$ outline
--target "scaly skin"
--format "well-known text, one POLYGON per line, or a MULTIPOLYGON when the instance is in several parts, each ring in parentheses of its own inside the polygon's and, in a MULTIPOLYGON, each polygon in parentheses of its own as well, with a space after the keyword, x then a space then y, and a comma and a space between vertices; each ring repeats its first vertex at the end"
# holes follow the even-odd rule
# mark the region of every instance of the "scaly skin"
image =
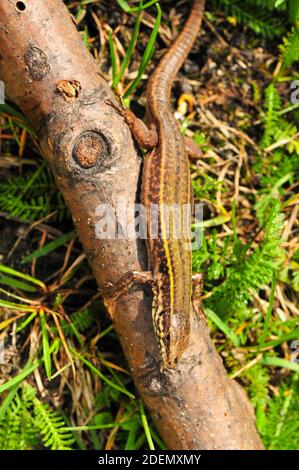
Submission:
MULTIPOLYGON (((182 30, 173 44, 162 59, 149 81, 147 89, 149 128, 128 109, 123 109, 110 102, 124 117, 139 145, 147 149, 153 149, 145 158, 142 176, 141 201, 146 208, 148 229, 147 247, 149 263, 149 271, 140 273, 136 272, 128 272, 113 286, 104 293, 106 300, 117 297, 135 283, 150 283, 154 294, 152 311, 153 315, 153 323, 161 355, 163 368, 174 368, 178 360, 188 345, 192 304, 192 277, 190 227, 191 223, 191 209, 193 202, 189 164, 185 138, 182 136, 171 107, 171 90, 174 79, 190 51, 199 31, 203 15, 205 0, 194 0, 190 14, 182 30), (150 210, 153 204, 158 208, 158 237, 151 236, 151 223, 150 210), (175 225, 178 220, 177 215, 170 208, 179 207, 181 218, 179 237, 175 234, 175 225), (188 209, 183 220, 183 208, 188 209), (170 209, 167 213, 166 207, 170 209)), ((200 152, 194 152, 194 144, 188 147, 196 157, 201 156, 200 152)), ((197 274, 195 284, 201 284, 197 274)), ((198 308, 194 303, 194 309, 200 313, 198 308)))
POLYGON ((163 205, 171 207, 177 205, 181 208, 185 205, 190 205, 185 226, 191 227, 191 210, 192 198, 191 181, 188 158, 184 138, 174 117, 171 105, 171 90, 175 77, 190 51, 199 31, 202 19, 205 0, 194 0, 190 14, 182 30, 173 44, 163 57, 149 81, 147 89, 148 111, 150 123, 155 125, 158 136, 158 143, 155 148, 145 159, 142 178, 141 202, 146 206, 148 217, 151 204, 159 204, 159 237, 155 239, 149 238, 147 245, 150 267, 156 286, 153 307, 153 323, 158 340, 164 366, 170 368, 174 367, 177 360, 183 353, 188 343, 190 328, 190 315, 192 307, 192 287, 191 244, 189 231, 184 237, 177 239, 174 231, 175 215, 171 215, 169 219, 163 205), (167 235, 167 220, 169 220, 169 230, 167 235))

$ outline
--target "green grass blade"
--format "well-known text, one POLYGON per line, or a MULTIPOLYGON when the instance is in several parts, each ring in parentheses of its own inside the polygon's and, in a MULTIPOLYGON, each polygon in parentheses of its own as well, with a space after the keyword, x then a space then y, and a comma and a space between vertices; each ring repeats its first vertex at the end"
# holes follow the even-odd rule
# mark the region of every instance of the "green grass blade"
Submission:
POLYGON ((193 224, 192 227, 197 228, 203 227, 204 228, 208 228, 218 226, 228 222, 231 220, 231 214, 228 213, 228 214, 221 215, 204 221, 199 223, 193 224))
POLYGON ((265 365, 278 367, 282 368, 286 368, 290 370, 292 370, 296 372, 299 372, 299 364, 282 358, 279 358, 270 356, 266 356, 262 359, 262 363, 265 365))
POLYGON ((156 434, 152 429, 151 431, 151 435, 153 439, 154 442, 158 445, 161 450, 168 450, 167 446, 164 443, 161 439, 158 434, 156 434))
POLYGON ((4 300, 0 299, 0 307, 16 310, 21 311, 26 311, 31 312, 35 311, 35 309, 31 307, 27 307, 29 306, 24 304, 19 304, 4 300))
POLYGON ((99 340, 103 338, 105 336, 111 331, 115 328, 114 327, 113 325, 110 325, 100 333, 98 339, 99 337, 99 340))
POLYGON ((100 377, 102 380, 115 389, 131 398, 131 399, 135 399, 135 396, 124 388, 122 387, 121 387, 105 377, 105 375, 100 372, 92 363, 87 360, 80 354, 75 350, 72 348, 70 348, 70 351, 82 362, 100 377))
POLYGON ((275 272, 273 273, 272 282, 269 303, 267 311, 262 335, 260 341, 261 346, 263 346, 267 337, 269 329, 271 317, 273 306, 274 301, 275 291, 277 280, 277 273, 275 272))
POLYGON ((19 281, 8 276, 2 275, 0 275, 0 284, 1 284, 14 288, 22 290, 26 292, 36 292, 36 288, 28 284, 21 281, 19 281))
POLYGON ((16 331, 17 333, 23 329, 36 317, 37 313, 36 311, 32 313, 16 328, 16 331))
POLYGON ((50 380, 52 374, 52 370, 51 359, 49 342, 48 338, 47 325, 46 319, 44 311, 40 310, 40 317, 42 332, 43 357, 47 378, 50 380))
MULTIPOLYGON (((130 8, 130 12, 139 12, 140 10, 144 10, 155 4, 157 4, 159 0, 151 0, 146 3, 141 5, 141 6, 136 7, 132 7, 130 8)), ((143 3, 142 1, 141 3, 143 3)))
POLYGON ((122 63, 118 74, 113 82, 113 87, 116 87, 117 85, 121 80, 123 76, 125 71, 127 68, 130 61, 135 48, 135 47, 139 33, 141 20, 141 12, 139 12, 137 16, 133 32, 132 37, 130 41, 129 46, 124 59, 122 63))
POLYGON ((282 335, 277 339, 275 339, 265 343, 261 346, 253 346, 248 349, 250 350, 256 350, 258 351, 267 348, 273 348, 285 342, 288 342, 299 338, 299 329, 295 329, 292 333, 282 335))
POLYGON ((119 6, 127 13, 129 13, 131 11, 131 7, 129 6, 128 2, 127 2, 124 0, 116 0, 119 6))
POLYGON ((149 447, 150 450, 155 450, 155 447, 152 438, 151 433, 146 416, 143 404, 141 400, 140 401, 140 411, 141 419, 145 433, 149 447))
POLYGON ((28 376, 39 366, 39 362, 35 363, 27 366, 16 376, 1 385, 0 386, 0 394, 9 389, 13 387, 21 382, 28 376))
POLYGON ((66 431, 82 431, 97 430, 113 428, 118 427, 123 424, 138 421, 138 419, 131 419, 133 420, 128 420, 126 421, 109 423, 105 424, 93 425, 74 426, 66 427, 61 428, 66 431))
POLYGON ((280 116, 286 114, 286 113, 291 112, 299 108, 299 103, 294 103, 296 104, 293 104, 287 107, 280 110, 277 114, 280 116))
POLYGON ((215 312, 210 309, 206 308, 205 307, 204 312, 211 321, 216 324, 217 327, 231 340, 235 347, 238 347, 240 343, 238 338, 236 334, 223 322, 215 312))
POLYGON ((237 245, 238 241, 237 227, 236 218, 236 203, 234 198, 232 205, 232 222, 233 234, 234 244, 237 245))
POLYGON ((63 245, 76 236, 76 234, 75 230, 72 230, 72 231, 65 234, 52 241, 44 246, 35 251, 29 255, 23 258, 21 262, 23 264, 29 263, 35 259, 46 255, 63 245))
POLYGON ((151 58, 154 51, 154 46, 157 34, 160 26, 162 13, 159 3, 156 4, 157 12, 157 16, 155 20, 154 26, 152 31, 147 45, 143 56, 141 61, 141 65, 140 65, 143 70, 146 66, 151 58))
POLYGON ((128 89, 124 95, 124 99, 127 99, 139 83, 141 79, 145 69, 147 65, 151 59, 154 52, 154 45, 159 28, 162 14, 161 9, 159 3, 156 4, 157 11, 157 15, 154 26, 152 31, 147 45, 140 65, 137 76, 128 89))
POLYGON ((112 87, 114 88, 116 87, 117 75, 117 63, 116 58, 115 47, 112 34, 109 30, 108 35, 108 39, 109 43, 111 60, 112 66, 112 87))
MULTIPOLYGON (((0 394, 7 390, 12 388, 20 383, 36 369, 42 363, 42 359, 39 359, 38 361, 33 364, 31 362, 27 363, 27 364, 19 374, 1 385, 0 386, 0 394)), ((57 351, 59 340, 55 340, 51 346, 50 349, 50 354, 55 351, 57 351)))
POLYGON ((0 112, 4 112, 11 115, 12 116, 22 120, 26 119, 25 118, 20 112, 13 108, 14 107, 8 104, 0 104, 0 112))
MULTIPOLYGON (((31 128, 29 124, 26 120, 25 116, 15 109, 10 105, 5 103, 6 104, 0 104, 0 113, 6 113, 12 116, 18 120, 17 125, 22 128, 23 128, 28 131, 27 132, 35 137, 37 137, 36 132, 31 128)), ((11 126, 14 126, 13 125, 11 121, 11 126)))
POLYGON ((19 385, 18 384, 14 387, 12 388, 5 398, 1 404, 0 409, 0 421, 2 420, 5 415, 6 412, 13 400, 18 390, 19 385))
POLYGON ((136 12, 140 12, 140 11, 148 8, 152 5, 158 2, 160 0, 151 0, 146 3, 143 6, 142 3, 144 2, 139 2, 142 4, 137 7, 130 7, 130 6, 127 1, 123 0, 116 0, 119 6, 127 13, 136 12))
POLYGON ((44 291, 46 287, 44 283, 41 281, 29 275, 25 274, 13 269, 0 264, 0 272, 2 272, 6 274, 26 280, 41 287, 44 291))

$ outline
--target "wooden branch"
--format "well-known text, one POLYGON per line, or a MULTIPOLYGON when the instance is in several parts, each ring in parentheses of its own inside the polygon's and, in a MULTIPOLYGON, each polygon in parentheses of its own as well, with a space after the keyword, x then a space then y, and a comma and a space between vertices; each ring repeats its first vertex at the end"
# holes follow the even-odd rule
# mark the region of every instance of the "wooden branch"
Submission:
MULTIPOLYGON (((61 0, 25 0, 21 2, 2 0, 0 6, 0 79, 4 81, 7 94, 19 107, 32 123, 38 135, 41 152, 48 162, 55 176, 57 184, 72 214, 73 220, 99 287, 115 282, 129 270, 144 270, 146 266, 145 246, 140 241, 125 239, 96 239, 95 230, 98 219, 96 214, 97 206, 104 203, 116 208, 118 197, 131 209, 138 198, 140 161, 136 153, 129 130, 123 120, 106 100, 115 100, 108 85, 99 74, 97 64, 83 46, 68 11, 61 0)), ((137 288, 107 306, 129 364, 136 387, 148 408, 162 437, 170 449, 263 449, 254 424, 254 417, 244 392, 237 384, 229 379, 202 320, 193 316, 190 345, 176 369, 163 372, 159 371, 159 355, 151 321, 151 293, 137 288)), ((128 220, 133 221, 134 214, 132 210, 128 220)))

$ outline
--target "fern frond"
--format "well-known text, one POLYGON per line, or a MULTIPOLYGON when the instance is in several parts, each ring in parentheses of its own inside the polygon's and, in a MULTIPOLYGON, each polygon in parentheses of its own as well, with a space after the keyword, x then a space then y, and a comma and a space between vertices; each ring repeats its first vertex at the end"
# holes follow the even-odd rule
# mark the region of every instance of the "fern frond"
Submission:
POLYGON ((40 401, 36 396, 36 390, 28 384, 24 383, 21 389, 21 393, 17 393, 5 413, 0 420, 0 450, 32 450, 41 444, 40 438, 45 446, 55 450, 68 450, 74 441, 73 437, 69 432, 64 430, 65 424, 62 418, 47 404, 40 401))
POLYGON ((256 33, 269 38, 282 35, 284 30, 283 18, 278 18, 273 15, 274 6, 271 0, 265 2, 256 0, 255 1, 249 0, 220 0, 213 3, 218 7, 222 8, 228 15, 233 16, 241 23, 246 25, 256 33))
POLYGON ((48 167, 43 164, 35 171, 27 173, 22 176, 14 177, 0 184, 0 210, 8 212, 10 215, 18 217, 22 220, 38 220, 52 212, 57 210, 57 215, 52 218, 61 221, 67 214, 67 210, 61 195, 56 187, 54 179, 48 167))
POLYGON ((257 427, 262 436, 266 432, 267 424, 266 413, 267 407, 270 401, 269 391, 267 386, 269 382, 270 378, 269 374, 266 368, 259 363, 246 371, 246 377, 250 380, 250 384, 248 388, 248 392, 252 403, 255 409, 256 417, 256 421, 257 427))
POLYGON ((283 38, 283 43, 280 47, 281 56, 281 60, 284 68, 291 67, 293 63, 299 60, 299 28, 294 27, 291 31, 287 36, 283 38))
POLYGON ((35 422, 38 428, 44 445, 52 450, 71 450, 71 445, 74 441, 73 436, 69 432, 64 430, 65 424, 61 416, 60 416, 53 410, 52 410, 48 404, 42 402, 35 397, 33 401, 35 420, 35 422))
POLYGON ((207 302, 207 306, 216 312, 220 316, 230 315, 247 305, 252 298, 252 291, 257 292, 261 287, 270 283, 272 278, 273 272, 277 271, 283 260, 283 255, 281 235, 283 226, 283 218, 280 212, 280 205, 278 201, 274 201, 268 215, 268 220, 265 229, 263 241, 253 252, 242 259, 236 259, 235 263, 227 270, 227 276, 225 281, 219 286, 214 289, 213 294, 207 302))
POLYGON ((93 323, 95 319, 93 313, 90 309, 85 309, 76 312, 72 314, 70 318, 71 322, 71 326, 66 320, 61 321, 61 327, 65 335, 71 334, 73 327, 78 331, 82 333, 83 333, 89 329, 93 323))
POLYGON ((29 398, 28 402, 24 400, 22 396, 17 395, 0 421, 0 450, 32 450, 38 443, 37 434, 33 419, 28 409, 32 403, 29 398))
POLYGON ((264 442, 268 449, 277 450, 298 450, 299 446, 299 412, 298 389, 299 382, 298 375, 294 375, 288 382, 280 387, 278 395, 273 397, 269 404, 267 415, 267 421, 263 435, 264 442))
POLYGON ((289 0, 280 0, 280 2, 277 1, 279 0, 246 0, 253 6, 251 7, 256 7, 256 6, 265 8, 269 10, 270 11, 279 10, 283 10, 285 11, 287 7, 287 1, 289 0))
POLYGON ((265 106, 264 129, 264 134, 261 141, 261 147, 264 148, 268 146, 272 143, 273 139, 273 135, 277 130, 277 123, 279 120, 279 116, 278 112, 281 107, 281 102, 279 94, 274 83, 270 83, 265 91, 265 101, 264 108, 265 106))

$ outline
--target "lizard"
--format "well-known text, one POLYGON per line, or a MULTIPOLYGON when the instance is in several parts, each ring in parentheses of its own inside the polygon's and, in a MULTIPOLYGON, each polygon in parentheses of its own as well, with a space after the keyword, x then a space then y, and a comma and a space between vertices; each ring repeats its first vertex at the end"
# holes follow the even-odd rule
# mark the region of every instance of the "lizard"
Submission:
MULTIPOLYGON (((152 149, 145 158, 142 171, 141 202, 146 209, 148 228, 147 249, 149 265, 149 271, 141 272, 132 271, 125 274, 110 291, 106 290, 106 298, 116 297, 134 283, 150 283, 153 291, 152 318, 161 356, 163 368, 174 368, 189 342, 191 309, 195 308, 192 303, 192 260, 190 227, 193 198, 188 157, 188 152, 194 154, 194 146, 190 142, 186 143, 173 114, 171 106, 171 90, 174 79, 190 51, 199 32, 204 10, 204 0, 193 0, 193 4, 188 18, 183 28, 160 62, 148 81, 146 94, 147 98, 147 112, 150 126, 148 127, 129 110, 124 108, 118 109, 127 122, 136 141, 143 149, 152 149), (187 232, 180 237, 176 236, 177 225, 176 214, 172 207, 179 207, 182 217, 182 208, 186 208, 186 218, 184 222, 187 232), (150 211, 154 204, 158 209, 158 237, 151 237, 150 211)), ((201 282, 201 277, 197 274, 196 283, 201 282)), ((179 229, 184 230, 181 220, 179 229)))

